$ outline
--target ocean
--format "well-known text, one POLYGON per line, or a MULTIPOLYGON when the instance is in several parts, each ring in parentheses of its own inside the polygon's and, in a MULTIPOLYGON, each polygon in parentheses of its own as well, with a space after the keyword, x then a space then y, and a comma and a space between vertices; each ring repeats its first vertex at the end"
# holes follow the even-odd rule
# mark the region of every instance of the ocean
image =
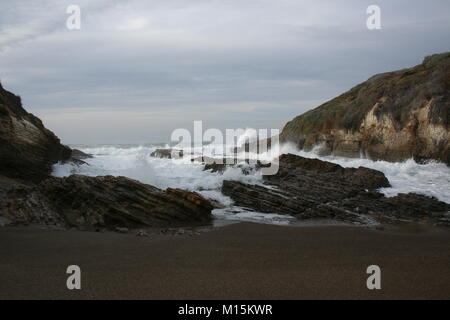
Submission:
MULTIPOLYGON (((149 156, 152 152, 159 148, 169 148, 169 145, 157 144, 133 145, 108 145, 72 145, 71 146, 95 157, 84 160, 87 164, 78 166, 71 164, 55 164, 53 170, 53 175, 59 177, 77 174, 92 176, 110 175, 117 176, 125 176, 164 189, 169 188, 178 188, 197 192, 208 198, 213 199, 221 203, 226 208, 213 210, 213 213, 218 221, 248 221, 281 225, 291 225, 300 223, 295 218, 284 215, 253 212, 233 205, 233 201, 220 192, 221 187, 224 180, 235 180, 255 184, 263 184, 262 176, 255 172, 244 175, 240 169, 230 167, 223 174, 203 171, 204 166, 200 163, 190 161, 191 156, 180 159, 162 159, 149 156)), ((369 159, 326 156, 319 156, 316 149, 309 152, 296 150, 293 146, 287 144, 280 147, 280 153, 291 153, 310 158, 315 158, 339 164, 344 167, 367 167, 383 172, 393 187, 379 189, 383 193, 389 197, 402 193, 413 192, 433 196, 442 201, 450 203, 450 168, 440 162, 431 162, 424 164, 418 164, 412 159, 402 162, 393 163, 384 161, 373 161, 369 159)), ((194 154, 201 155, 200 150, 193 150, 194 154)), ((323 224, 338 224, 340 223, 327 221, 323 224)), ((210 145, 205 148, 215 147, 210 145)))

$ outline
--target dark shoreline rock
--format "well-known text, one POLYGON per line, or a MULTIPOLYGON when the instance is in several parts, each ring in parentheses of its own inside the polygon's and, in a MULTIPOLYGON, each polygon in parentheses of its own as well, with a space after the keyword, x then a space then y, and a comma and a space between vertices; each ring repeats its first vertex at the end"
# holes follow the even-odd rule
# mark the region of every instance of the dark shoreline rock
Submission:
POLYGON ((101 177, 92 177, 73 175, 66 178, 50 178, 35 186, 21 186, 13 188, 7 191, 6 197, 0 200, 0 210, 5 218, 9 219, 15 224, 28 224, 59 225, 67 228, 74 227, 84 230, 92 230, 103 228, 114 230, 118 228, 159 227, 173 227, 191 225, 205 225, 210 223, 212 219, 211 212, 213 208, 212 204, 197 193, 174 189, 164 191, 128 178, 107 176, 101 177))
POLYGON ((84 160, 93 158, 93 155, 89 154, 87 154, 77 149, 72 149, 71 155, 70 158, 64 161, 61 162, 64 164, 68 163, 70 164, 74 164, 78 166, 85 165, 90 165, 85 161, 84 160))
POLYGON ((383 173, 363 167, 357 168, 344 168, 339 165, 315 159, 309 159, 289 154, 280 156, 279 163, 280 167, 277 175, 264 176, 264 185, 251 185, 236 181, 223 181, 222 193, 232 199, 236 205, 252 210, 265 213, 287 214, 302 219, 326 218, 359 224, 369 224, 376 221, 383 222, 391 222, 406 220, 415 221, 424 220, 445 225, 447 213, 450 209, 450 205, 433 198, 416 194, 400 194, 395 197, 387 198, 376 189, 391 186, 383 173))
POLYGON ((93 156, 94 155, 85 153, 80 150, 76 149, 72 149, 71 156, 72 159, 83 160, 93 158, 93 156))

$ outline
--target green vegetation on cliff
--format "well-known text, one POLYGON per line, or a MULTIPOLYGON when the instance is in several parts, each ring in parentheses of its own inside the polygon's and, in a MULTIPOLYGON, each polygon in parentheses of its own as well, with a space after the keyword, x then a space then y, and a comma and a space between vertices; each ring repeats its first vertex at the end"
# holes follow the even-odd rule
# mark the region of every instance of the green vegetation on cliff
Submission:
MULTIPOLYGON (((379 74, 356 86, 347 92, 295 118, 286 124, 281 134, 281 139, 285 141, 292 141, 302 148, 307 144, 317 143, 317 136, 330 135, 325 139, 333 145, 334 134, 337 130, 351 134, 366 134, 361 128, 363 121, 372 109, 379 122, 383 119, 390 118, 392 125, 391 132, 402 132, 402 130, 415 130, 418 125, 411 125, 417 117, 417 111, 427 106, 426 119, 415 121, 447 128, 447 133, 450 123, 450 52, 425 57, 422 64, 411 68, 379 74)), ((448 152, 442 150, 437 156, 430 154, 425 157, 446 160, 448 152)), ((411 146, 411 157, 415 155, 416 146, 411 146)), ((449 143, 441 143, 438 148, 446 148, 449 143)), ((361 146, 369 142, 361 141, 361 146)), ((442 140, 442 133, 440 133, 440 140, 442 140)), ((431 127, 430 132, 435 130, 431 127)))
POLYGON ((293 134, 307 134, 332 129, 347 129, 351 131, 357 130, 369 110, 383 97, 389 98, 379 110, 378 117, 383 113, 391 113, 401 127, 403 123, 402 115, 410 109, 421 107, 422 102, 434 98, 431 111, 432 115, 431 119, 435 124, 444 121, 448 126, 449 122, 448 114, 450 99, 450 52, 425 57, 422 64, 408 69, 380 74, 372 77, 365 82, 356 86, 347 92, 295 118, 287 124, 283 130, 282 136, 289 136, 293 134))

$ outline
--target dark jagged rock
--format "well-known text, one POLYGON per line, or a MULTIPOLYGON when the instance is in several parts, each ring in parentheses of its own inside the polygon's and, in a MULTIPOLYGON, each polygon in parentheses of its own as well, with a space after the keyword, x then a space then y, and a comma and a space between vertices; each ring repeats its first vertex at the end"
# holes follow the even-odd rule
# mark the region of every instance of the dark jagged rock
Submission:
POLYGON ((399 194, 394 197, 385 197, 380 194, 374 194, 370 195, 361 194, 355 197, 347 199, 341 202, 341 206, 346 209, 356 211, 360 214, 364 214, 371 215, 379 221, 387 223, 404 220, 409 221, 430 220, 436 222, 443 218, 447 217, 450 209, 450 205, 440 201, 435 198, 413 193, 407 194, 399 194))
MULTIPOLYGON (((12 189, 15 188, 22 187, 26 187, 31 185, 33 185, 28 182, 19 180, 20 179, 14 179, 6 177, 0 175, 0 202, 6 199, 7 199, 7 192, 12 189)), ((2 214, 0 210, 0 218, 2 214)))
POLYGON ((209 171, 213 173, 217 172, 222 173, 225 171, 228 165, 224 163, 213 163, 209 164, 205 164, 204 171, 209 171))
POLYGON ((150 156, 152 157, 161 158, 165 158, 170 159, 175 158, 179 158, 183 157, 183 150, 163 149, 158 149, 153 152, 152 152, 150 156))
POLYGON ((199 194, 175 189, 162 190, 124 177, 114 177, 110 176, 98 177, 91 177, 75 175, 65 178, 50 178, 33 187, 19 187, 8 190, 6 198, 0 200, 0 210, 3 216, 17 224, 28 224, 32 223, 50 225, 60 225, 66 227, 74 227, 87 230, 101 228, 113 230, 117 228, 135 228, 144 226, 155 227, 163 227, 208 224, 211 220, 211 211, 214 207, 199 194))
POLYGON ((79 160, 83 160, 87 159, 92 158, 94 157, 90 154, 85 153, 80 150, 76 149, 72 149, 71 156, 71 158, 79 160))
POLYGON ((249 174, 250 169, 248 165, 248 161, 236 159, 229 158, 217 159, 209 158, 205 163, 204 171, 209 171, 213 173, 223 173, 227 168, 232 167, 239 168, 242 172, 244 174, 249 174))
POLYGON ((359 157, 363 155, 371 158, 392 161, 399 161, 414 157, 417 160, 435 159, 450 164, 450 52, 428 56, 421 64, 412 68, 376 75, 347 92, 300 116, 287 123, 280 136, 280 141, 293 143, 301 149, 309 150, 320 144, 322 154, 332 154, 340 156, 359 157))
POLYGON ((383 222, 388 220, 399 221, 405 219, 416 221, 425 218, 435 222, 445 218, 450 205, 428 197, 415 194, 400 195, 392 198, 387 198, 376 190, 383 187, 390 187, 389 183, 383 173, 367 168, 344 168, 339 165, 315 159, 309 159, 289 154, 281 156, 279 160, 279 170, 276 175, 264 176, 264 185, 252 185, 234 181, 224 181, 222 192, 233 199, 235 205, 261 212, 268 213, 289 214, 300 219, 327 218, 362 224, 368 223, 371 218, 383 222))
POLYGON ((213 173, 223 173, 227 168, 232 167, 240 169, 243 174, 247 175, 262 167, 266 166, 270 166, 270 162, 269 165, 258 160, 254 164, 248 159, 230 158, 215 158, 204 156, 190 159, 193 162, 199 162, 205 165, 204 167, 204 171, 209 171, 213 173))
POLYGON ((290 197, 290 194, 282 190, 268 188, 262 185, 253 185, 247 184, 237 181, 224 180, 222 188, 222 192, 223 194, 231 197, 236 205, 243 207, 252 209, 256 211, 267 213, 274 213, 296 215, 305 210, 315 203, 307 198, 290 197))
POLYGON ((167 188, 166 193, 185 200, 196 205, 200 210, 201 211, 209 212, 209 213, 216 207, 209 201, 204 198, 199 194, 195 192, 191 192, 176 188, 167 188))
POLYGON ((217 172, 222 173, 225 171, 228 166, 234 166, 236 162, 235 163, 235 159, 228 159, 228 161, 232 161, 227 164, 227 159, 225 158, 215 158, 204 156, 200 156, 202 157, 196 157, 191 159, 191 162, 196 162, 201 163, 205 165, 204 170, 205 171, 209 171, 215 173, 217 172))
POLYGON ((89 159, 94 157, 90 154, 87 154, 77 149, 72 149, 72 150, 70 158, 64 161, 61 162, 64 163, 68 163, 78 165, 78 166, 83 165, 90 165, 84 160, 89 159))
POLYGON ((389 182, 383 173, 376 170, 363 167, 355 168, 345 168, 340 165, 316 159, 311 159, 298 156, 291 154, 284 154, 279 157, 279 169, 277 174, 266 176, 265 179, 274 185, 290 183, 298 187, 314 189, 317 185, 322 188, 333 189, 333 186, 338 185, 339 192, 352 192, 356 190, 372 190, 390 186, 389 182), (327 185, 332 186, 328 188, 327 185))
POLYGON ((12 178, 17 178, 37 182, 49 177, 51 170, 53 164, 59 161, 63 161, 69 159, 71 154, 71 149, 61 144, 59 139, 49 130, 44 127, 41 120, 23 109, 20 97, 17 96, 7 91, 0 85, 0 174, 12 178))

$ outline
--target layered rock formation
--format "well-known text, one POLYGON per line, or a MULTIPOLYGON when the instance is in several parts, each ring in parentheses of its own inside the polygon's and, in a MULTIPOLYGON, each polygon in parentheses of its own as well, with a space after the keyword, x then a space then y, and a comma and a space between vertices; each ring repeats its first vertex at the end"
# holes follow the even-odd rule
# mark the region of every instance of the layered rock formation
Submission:
POLYGON ((450 225, 450 218, 447 213, 450 209, 450 205, 429 197, 415 194, 401 195, 391 198, 384 197, 377 189, 391 186, 384 174, 378 171, 362 167, 358 168, 344 168, 339 165, 315 159, 309 159, 289 154, 280 156, 279 163, 280 167, 277 175, 265 176, 263 185, 253 185, 235 181, 224 181, 222 192, 233 199, 235 205, 259 212, 284 214, 288 214, 301 219, 324 218, 334 219, 359 224, 367 224, 374 221, 384 222, 413 221, 427 220, 436 224, 450 225))
POLYGON ((127 178, 71 176, 67 178, 50 178, 53 163, 60 161, 84 164, 84 160, 92 156, 77 150, 73 150, 61 144, 59 139, 42 124, 41 120, 24 110, 19 97, 5 90, 0 85, 0 225, 9 224, 28 224, 57 225, 63 227, 75 227, 79 229, 106 229, 117 230, 144 226, 161 227, 207 224, 211 221, 211 203, 195 193, 174 189, 162 190, 127 178))
POLYGON ((49 130, 45 128, 40 119, 24 110, 22 106, 21 98, 5 90, 0 83, 0 174, 12 178, 17 178, 37 182, 46 178, 50 175, 52 165, 57 162, 69 159, 71 155, 71 149, 61 144, 59 139, 49 130))
POLYGON ((399 161, 413 157, 417 160, 435 159, 450 164, 450 52, 426 57, 421 65, 411 68, 377 75, 338 97, 288 122, 281 133, 280 140, 295 143, 299 148, 308 150, 319 144, 322 153, 351 157, 365 156, 374 159, 381 159, 391 161, 399 161))
POLYGON ((0 210, 5 218, 16 224, 31 224, 56 225, 64 227, 74 227, 85 230, 100 229, 104 228, 114 230, 120 228, 159 227, 197 225, 206 224, 211 221, 211 211, 214 207, 199 194, 171 188, 166 191, 123 177, 106 176, 102 177, 91 177, 74 175, 66 178, 50 178, 35 186, 17 186, 7 191, 6 196, 0 203, 0 210))

